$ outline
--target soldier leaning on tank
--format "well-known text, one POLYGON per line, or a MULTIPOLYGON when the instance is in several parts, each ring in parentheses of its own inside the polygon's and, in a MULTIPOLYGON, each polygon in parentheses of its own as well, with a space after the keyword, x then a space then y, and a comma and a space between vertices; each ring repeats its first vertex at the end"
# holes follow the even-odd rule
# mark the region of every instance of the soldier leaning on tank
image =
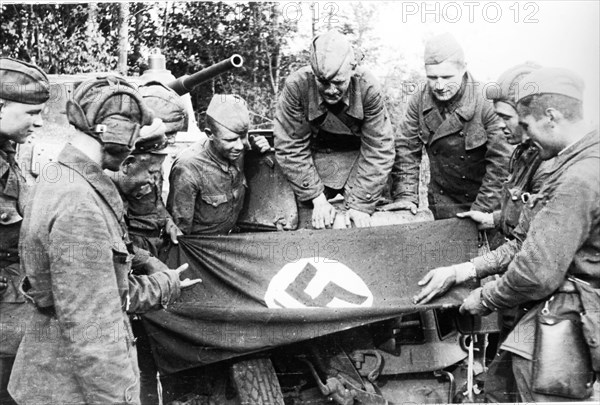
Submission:
POLYGON ((26 275, 20 268, 18 250, 19 235, 25 208, 27 186, 15 159, 15 144, 23 144, 35 128, 41 127, 43 123, 41 113, 49 96, 49 82, 44 72, 37 66, 9 58, 0 58, 0 279, 0 397, 0 404, 14 404, 8 393, 7 387, 16 352, 23 335, 27 319, 32 308, 25 304, 25 299, 18 289, 26 275))
MULTIPOLYGON (((140 137, 135 143, 134 149, 121 165, 119 171, 109 173, 119 192, 123 202, 127 227, 132 234, 132 221, 139 221, 140 216, 146 219, 159 217, 159 212, 155 212, 155 216, 142 215, 131 208, 140 206, 140 199, 144 199, 148 194, 147 190, 156 190, 162 171, 162 165, 166 156, 167 139, 166 135, 167 127, 160 119, 154 118, 152 124, 141 128, 140 137)), ((130 317, 133 333, 136 339, 136 344, 140 374, 140 399, 142 405, 158 404, 157 370, 146 331, 140 317, 134 314, 130 317)), ((166 211, 164 204, 157 205, 155 200, 146 199, 151 205, 147 211, 152 212, 161 207, 166 211)), ((136 244, 140 237, 136 238, 132 237, 132 243, 136 244)), ((145 274, 134 269, 134 274, 145 274)), ((162 219, 167 215, 162 214, 162 219)))
POLYGON ((312 205, 312 228, 319 229, 332 227, 337 212, 328 200, 343 192, 346 212, 344 225, 362 227, 370 226, 372 214, 381 195, 392 166, 394 157, 394 137, 392 127, 384 105, 381 89, 372 75, 358 66, 351 45, 345 36, 333 30, 312 39, 310 65, 291 74, 287 79, 277 106, 274 130, 276 157, 299 202, 312 205))
POLYGON ((600 352, 598 342, 600 298, 600 142, 597 129, 592 130, 584 120, 582 103, 583 81, 574 73, 565 69, 543 68, 523 77, 517 93, 517 108, 520 124, 538 150, 542 160, 556 158, 539 194, 530 204, 541 207, 531 222, 525 241, 501 278, 473 291, 461 306, 461 312, 484 316, 494 310, 525 306, 529 309, 503 343, 501 349, 510 352, 513 372, 522 402, 584 400, 591 397, 594 372, 600 372, 600 352))
POLYGON ((463 50, 452 35, 446 33, 434 37, 426 43, 424 55, 427 84, 411 97, 401 129, 396 139, 396 155, 392 176, 392 203, 383 206, 380 210, 410 210, 413 214, 417 213, 420 162, 424 145, 429 158, 431 178, 428 190, 429 207, 436 219, 449 218, 462 211, 475 210, 489 213, 499 208, 502 184, 508 177, 508 165, 512 150, 504 138, 499 117, 495 114, 491 103, 486 102, 482 94, 482 89, 467 70, 463 50))
MULTIPOLYGON (((162 250, 170 243, 177 244, 177 236, 183 234, 176 225, 167 210, 162 198, 163 175, 162 166, 159 171, 155 173, 156 181, 141 189, 135 190, 133 194, 125 193, 127 204, 128 230, 133 244, 148 251, 155 256, 159 257, 162 250)), ((165 127, 168 142, 173 143, 177 132, 186 130, 188 125, 188 117, 185 106, 179 96, 172 90, 158 82, 149 82, 139 87, 139 91, 142 96, 147 107, 153 112, 155 117, 161 119, 165 127)))
POLYGON ((185 149, 174 161, 169 178, 170 188, 167 203, 167 207, 177 225, 185 235, 214 234, 226 235, 232 231, 243 206, 246 186, 246 181, 243 170, 243 159, 245 150, 252 146, 262 153, 270 149, 268 141, 262 136, 257 136, 252 139, 250 144, 247 137, 250 121, 246 102, 237 95, 218 95, 213 96, 206 112, 206 133, 208 138, 185 149))
POLYGON ((135 403, 139 403, 139 376, 134 342, 127 313, 142 312, 165 305, 177 297, 181 288, 194 284, 197 280, 178 280, 187 264, 174 271, 160 271, 148 276, 131 275, 132 249, 124 222, 123 204, 114 184, 102 169, 117 170, 129 154, 138 136, 140 127, 153 119, 135 89, 123 79, 111 76, 81 83, 67 103, 67 118, 77 130, 56 160, 63 174, 57 179, 49 180, 42 176, 31 190, 22 225, 19 248, 22 266, 30 285, 24 287, 25 294, 36 306, 17 354, 8 390, 18 403, 135 403))

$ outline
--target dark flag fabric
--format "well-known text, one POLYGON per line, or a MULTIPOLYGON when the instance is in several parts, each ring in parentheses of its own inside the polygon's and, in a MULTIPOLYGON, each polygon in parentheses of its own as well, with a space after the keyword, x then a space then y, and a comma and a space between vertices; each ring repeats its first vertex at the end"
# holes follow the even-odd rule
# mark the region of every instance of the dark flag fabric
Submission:
POLYGON ((181 297, 167 308, 143 315, 159 370, 165 374, 208 364, 229 358, 317 337, 423 309, 459 306, 469 289, 465 287, 458 287, 427 305, 415 306, 411 300, 418 290, 417 282, 429 269, 466 261, 477 255, 477 230, 469 220, 450 219, 440 221, 368 228, 335 230, 255 233, 212 236, 181 237, 179 245, 170 251, 168 262, 170 269, 189 262, 190 268, 181 277, 201 278, 203 282, 183 291, 181 297))

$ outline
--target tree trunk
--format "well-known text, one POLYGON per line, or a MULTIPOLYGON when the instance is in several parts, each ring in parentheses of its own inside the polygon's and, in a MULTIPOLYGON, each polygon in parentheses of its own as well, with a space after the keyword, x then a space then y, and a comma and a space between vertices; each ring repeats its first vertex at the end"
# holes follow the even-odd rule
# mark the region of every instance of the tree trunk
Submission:
POLYGON ((119 4, 119 37, 118 66, 117 71, 123 75, 127 75, 127 59, 129 42, 128 37, 129 3, 123 2, 119 4))

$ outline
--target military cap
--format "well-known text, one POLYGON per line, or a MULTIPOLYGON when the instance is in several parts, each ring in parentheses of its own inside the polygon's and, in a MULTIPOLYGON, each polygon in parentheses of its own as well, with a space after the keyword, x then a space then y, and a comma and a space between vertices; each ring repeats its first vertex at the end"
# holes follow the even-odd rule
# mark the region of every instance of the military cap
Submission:
POLYGON ((431 38, 426 42, 424 56, 425 65, 435 65, 447 61, 455 62, 463 64, 465 63, 465 58, 463 49, 452 34, 448 33, 442 33, 431 38))
POLYGON ((0 99, 17 102, 25 104, 41 104, 47 102, 50 96, 50 85, 46 74, 36 65, 17 60, 10 58, 2 57, 0 60, 0 99))
POLYGON ((515 106, 515 97, 517 90, 519 81, 525 77, 525 76, 534 71, 541 68, 541 66, 534 62, 527 62, 514 66, 501 74, 497 81, 496 85, 493 85, 486 87, 486 97, 491 100, 496 101, 502 101, 515 106))
POLYGON ((114 143, 133 147, 141 126, 151 124, 153 117, 151 112, 145 105, 137 89, 123 78, 115 75, 108 75, 89 80, 81 84, 76 88, 72 99, 67 101, 67 117, 70 123, 83 132, 99 140, 103 143, 114 143))
POLYGON ((517 102, 528 96, 539 94, 558 94, 570 97, 579 100, 583 100, 584 81, 578 74, 568 69, 560 68, 545 67, 534 71, 527 75, 520 81, 515 100, 517 102))
POLYGON ((248 132, 250 120, 246 102, 239 95, 223 94, 215 94, 212 98, 206 112, 207 117, 210 117, 214 121, 231 131, 240 134, 244 134, 248 132))
POLYGON ((140 135, 138 139, 135 143, 135 147, 131 154, 138 154, 147 153, 163 155, 167 155, 166 148, 167 146, 166 127, 160 118, 154 118, 152 124, 150 125, 143 126, 140 131, 140 135))
POLYGON ((186 131, 188 127, 188 116, 185 105, 181 97, 174 91, 161 83, 157 81, 149 81, 138 88, 148 108, 153 111, 154 115, 162 120, 166 128, 166 133, 173 133, 181 131, 186 131))
POLYGON ((348 72, 356 66, 356 61, 354 52, 352 46, 346 37, 337 31, 333 30, 317 36, 313 39, 310 54, 310 62, 313 72, 317 77, 329 80, 334 77, 339 73, 343 74, 348 72))

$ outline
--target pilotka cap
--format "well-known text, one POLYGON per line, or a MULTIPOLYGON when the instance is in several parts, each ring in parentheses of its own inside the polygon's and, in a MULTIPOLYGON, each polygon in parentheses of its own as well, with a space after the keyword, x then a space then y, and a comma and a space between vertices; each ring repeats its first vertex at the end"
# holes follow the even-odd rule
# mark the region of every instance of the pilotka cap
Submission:
POLYGON ((248 132, 250 120, 249 117, 249 112, 247 108, 246 101, 237 95, 225 94, 215 94, 211 100, 206 112, 207 117, 211 117, 217 123, 231 131, 240 134, 244 134, 248 132))
POLYGON ((155 116, 161 119, 166 127, 166 131, 168 134, 187 131, 188 125, 188 116, 185 105, 179 95, 171 89, 156 81, 151 81, 139 87, 139 91, 142 96, 147 107, 153 112, 155 116))
POLYGON ((495 84, 492 84, 486 87, 486 98, 495 101, 502 101, 515 106, 515 98, 520 81, 526 76, 536 70, 541 68, 541 66, 533 62, 527 62, 515 66, 502 73, 495 84))
POLYGON ((50 86, 49 81, 45 73, 36 65, 10 58, 2 57, 0 60, 0 99, 17 102, 25 104, 41 104, 47 102, 50 96, 50 86))
POLYGON ((345 36, 337 31, 333 30, 315 37, 312 42, 310 56, 310 63, 314 74, 319 78, 330 80, 339 73, 346 74, 356 66, 355 55, 351 44, 345 36))
POLYGON ((583 100, 584 81, 578 74, 568 69, 560 68, 545 67, 537 70, 524 77, 519 83, 519 87, 515 98, 517 102, 528 96, 540 94, 558 94, 570 97, 579 100, 583 100))
POLYGON ((454 36, 449 33, 443 33, 433 37, 426 42, 424 54, 424 59, 425 65, 436 65, 446 61, 449 61, 464 64, 465 60, 464 52, 462 46, 457 41, 454 36))
POLYGON ((162 120, 158 118, 154 118, 151 125, 143 126, 140 130, 140 134, 138 139, 135 143, 135 147, 131 154, 137 154, 148 153, 162 155, 167 155, 166 148, 167 146, 166 127, 162 120))

